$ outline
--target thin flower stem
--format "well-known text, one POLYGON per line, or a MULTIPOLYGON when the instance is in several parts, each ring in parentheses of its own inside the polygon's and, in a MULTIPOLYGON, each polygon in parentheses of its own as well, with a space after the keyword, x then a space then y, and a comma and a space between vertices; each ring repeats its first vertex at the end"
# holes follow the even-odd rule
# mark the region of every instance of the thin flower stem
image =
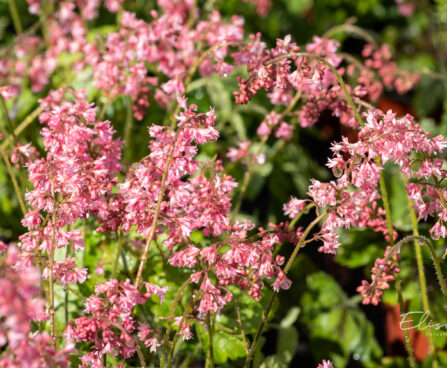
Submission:
POLYGON ((278 293, 278 292, 274 291, 264 312, 263 317, 259 326, 257 332, 250 348, 246 357, 244 368, 249 368, 250 366, 251 360, 261 336, 265 325, 268 318, 269 313, 272 307, 278 293))
POLYGON ((125 249, 122 248, 121 251, 121 258, 123 266, 124 271, 127 277, 131 280, 132 280, 132 275, 130 273, 126 258, 126 254, 125 249))
POLYGON ((23 30, 21 23, 20 18, 17 7, 15 3, 15 0, 8 0, 9 9, 11 16, 13 22, 14 28, 17 34, 21 34, 23 30))
POLYGON ((197 356, 196 354, 197 354, 201 347, 200 343, 197 343, 193 351, 189 354, 188 355, 185 360, 182 364, 180 368, 188 368, 191 363, 193 359, 193 358, 197 356))
POLYGON ((445 308, 447 308, 447 289, 444 277, 443 276, 438 257, 437 258, 436 252, 431 242, 426 238, 421 236, 419 240, 427 245, 427 246, 429 250, 435 267, 435 269, 440 286, 444 301, 445 308))
POLYGON ((239 323, 243 343, 246 353, 248 353, 248 345, 246 336, 243 327, 240 311, 240 309, 237 301, 235 297, 233 300, 234 303, 237 316, 238 323, 239 323))
MULTIPOLYGON (((424 312, 430 314, 430 308, 428 296, 426 283, 426 279, 423 262, 422 256, 422 252, 417 240, 414 240, 414 247, 416 255, 417 264, 420 287, 422 295, 422 301, 424 312)), ((408 202, 411 220, 412 223, 413 235, 418 236, 419 234, 418 226, 418 222, 414 208, 413 207, 414 205, 407 193, 408 202)), ((438 368, 437 354, 433 338, 432 327, 429 327, 428 332, 426 335, 428 339, 431 352, 433 356, 433 368, 438 368)))
POLYGON ((14 144, 15 144, 16 147, 18 144, 17 135, 16 137, 14 126, 9 114, 8 107, 7 107, 5 99, 0 94, 0 100, 5 118, 8 124, 14 144))
POLYGON ((214 364, 213 341, 213 327, 211 323, 211 313, 209 312, 207 313, 206 322, 208 331, 209 341, 209 351, 208 355, 209 365, 210 368, 214 368, 214 364))
MULTIPOLYGON (((384 206, 388 232, 390 246, 394 247, 393 229, 391 215, 391 211, 387 191, 383 173, 383 170, 380 170, 380 179, 379 179, 381 190, 382 195, 382 199, 384 206)), ((408 355, 411 368, 416 368, 416 363, 413 351, 409 334, 407 321, 406 319, 400 321, 403 322, 404 330, 404 336, 406 348, 408 355)), ((400 278, 400 274, 395 274, 395 286, 398 298, 401 314, 405 311, 404 299, 403 298, 400 278)), ((377 157, 376 161, 380 164, 380 161, 377 157)))
MULTIPOLYGON (((264 312, 263 317, 260 324, 258 328, 254 339, 247 355, 245 363, 244 368, 249 368, 251 361, 253 355, 255 351, 260 339, 270 311, 277 296, 278 292, 274 291, 264 312)), ((290 258, 284 269, 284 273, 287 274, 289 270, 292 265, 294 260, 303 244, 305 243, 306 239, 310 232, 319 222, 322 219, 327 215, 327 211, 325 211, 311 222, 303 233, 290 258)))
POLYGON ((188 286, 191 282, 191 278, 188 278, 182 285, 178 291, 176 296, 171 307, 170 313, 168 319, 168 324, 167 329, 165 335, 165 339, 160 362, 160 367, 163 368, 165 363, 166 356, 172 325, 172 321, 174 317, 175 311, 176 308, 178 304, 183 293, 188 286))
MULTIPOLYGON (((298 214, 289 224, 287 230, 290 232, 293 228, 298 222, 303 215, 308 213, 312 208, 316 206, 317 205, 314 202, 310 203, 301 211, 298 214)), ((283 243, 279 243, 275 250, 274 250, 273 254, 274 258, 279 252, 283 243)), ((306 244, 314 239, 310 239, 305 241, 302 245, 306 244)))
MULTIPOLYGON (((31 124, 34 120, 42 111, 42 107, 40 106, 35 109, 18 125, 14 131, 15 136, 19 136, 22 131, 26 129, 27 126, 31 124)), ((1 149, 6 150, 13 140, 12 136, 8 136, 1 145, 1 149)))
MULTIPOLYGON (((168 368, 172 368, 173 361, 175 352, 175 349, 179 335, 179 332, 185 321, 190 309, 196 302, 201 296, 201 292, 197 291, 196 295, 194 297, 185 309, 185 310, 179 323, 179 328, 176 332, 173 339, 171 346, 170 356, 169 357, 168 368)), ((165 367, 161 366, 159 367, 163 368, 165 367)))
POLYGON ((122 234, 118 229, 117 234, 117 240, 118 240, 117 244, 117 248, 113 266, 111 278, 115 278, 118 270, 119 264, 119 259, 121 254, 122 246, 122 234))
POLYGON ((3 136, 3 138, 9 137, 9 135, 6 129, 2 126, 0 126, 0 132, 3 136))
MULTIPOLYGON (((401 318, 401 322, 403 323, 404 331, 404 336, 405 344, 409 359, 410 367, 414 368, 416 367, 416 363, 412 347, 410 336, 408 330, 408 324, 407 320, 401 318)), ((405 307, 404 302, 401 285, 401 282, 399 274, 395 274, 395 286, 398 298, 401 314, 405 312, 405 307)))
POLYGON ((309 234, 312 229, 327 215, 327 211, 324 211, 324 212, 315 218, 309 225, 303 233, 303 234, 300 239, 300 240, 291 255, 284 269, 284 273, 287 274, 291 267, 295 258, 299 251, 299 250, 305 242, 305 241, 309 234))
POLYGON ((165 168, 163 172, 161 181, 160 190, 150 231, 142 256, 140 258, 140 262, 134 286, 139 289, 142 279, 143 272, 145 264, 147 258, 150 245, 154 237, 157 226, 157 223, 165 190, 166 181, 169 169, 173 156, 178 135, 180 130, 177 130, 174 137, 167 159, 165 168))
POLYGON ((308 213, 312 208, 316 206, 314 202, 313 202, 309 204, 301 211, 299 213, 290 223, 288 227, 288 231, 291 231, 293 228, 303 215, 308 213))
POLYGON ((300 89, 295 95, 288 106, 287 107, 281 114, 281 118, 282 117, 288 116, 286 115, 291 112, 300 99, 302 94, 302 92, 300 89))
POLYGON ((370 44, 375 45, 373 46, 377 47, 377 44, 373 37, 367 32, 363 29, 357 26, 350 24, 342 24, 331 28, 323 34, 322 38, 329 38, 333 37, 333 35, 344 32, 349 34, 356 35, 363 39, 370 44))
POLYGON ((102 107, 99 114, 99 119, 101 122, 104 118, 107 107, 109 106, 113 99, 113 97, 112 96, 115 88, 114 87, 107 97, 105 102, 102 107))
POLYGON ((27 211, 22 195, 19 185, 17 181, 12 167, 8 157, 4 150, 0 147, 0 154, 2 157, 4 161, 11 179, 17 198, 19 202, 20 207, 23 214, 24 216, 27 212, 27 211))
MULTIPOLYGON (((66 287, 64 290, 64 295, 65 293, 64 300, 64 309, 65 323, 67 324, 69 320, 69 312, 68 308, 69 302, 69 288, 66 287)), ((66 246, 66 252, 65 256, 66 260, 69 256, 70 254, 70 246, 69 242, 66 246)))
POLYGON ((133 120, 132 107, 132 101, 131 99, 128 95, 126 98, 127 102, 126 111, 126 115, 124 131, 124 154, 125 154, 130 151, 129 146, 130 148, 132 133, 131 135, 132 129, 133 120))
MULTIPOLYGON (((4 115, 7 122, 10 130, 10 134, 6 134, 6 137, 12 137, 15 147, 19 147, 19 143, 17 137, 15 133, 14 125, 10 117, 9 111, 6 102, 6 100, 0 94, 0 103, 1 103, 4 115)), ((26 188, 26 183, 27 181, 24 175, 22 170, 19 169, 18 171, 22 188, 26 188)))
MULTIPOLYGON (((54 295, 54 259, 55 247, 56 225, 56 211, 54 208, 52 216, 52 224, 53 228, 51 240, 49 260, 49 291, 50 305, 49 309, 50 319, 50 333, 52 340, 53 344, 55 344, 55 318, 54 295)), ((54 192, 53 197, 54 199, 54 192)))
POLYGON ((137 342, 135 346, 135 348, 137 353, 138 359, 139 357, 140 363, 142 368, 146 368, 146 364, 144 356, 142 352, 141 348, 137 342))

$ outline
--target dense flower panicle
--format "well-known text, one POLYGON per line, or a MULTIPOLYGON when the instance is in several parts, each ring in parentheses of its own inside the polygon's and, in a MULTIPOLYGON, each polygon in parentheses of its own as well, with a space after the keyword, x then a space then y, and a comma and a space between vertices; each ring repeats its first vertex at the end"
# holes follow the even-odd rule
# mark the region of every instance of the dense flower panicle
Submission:
POLYGON ((106 49, 98 51, 95 57, 90 58, 94 73, 94 82, 97 87, 105 92, 110 99, 122 94, 129 96, 135 101, 133 107, 135 117, 141 120, 144 116, 145 111, 149 106, 148 96, 153 92, 156 102, 164 107, 177 97, 185 92, 184 83, 190 70, 200 55, 196 48, 197 44, 202 43, 202 47, 213 48, 208 57, 203 60, 198 69, 202 75, 209 75, 216 72, 222 75, 228 75, 234 67, 224 61, 229 50, 228 43, 241 42, 243 37, 243 19, 234 15, 229 23, 223 22, 221 16, 217 11, 213 11, 206 20, 198 22, 195 29, 189 29, 188 18, 181 9, 185 8, 188 15, 190 6, 186 2, 180 1, 174 6, 168 2, 158 1, 165 11, 160 15, 155 12, 151 13, 154 19, 150 23, 137 19, 134 13, 123 12, 121 28, 118 32, 108 34, 106 49), (165 82, 160 84, 158 78, 147 75, 147 68, 146 63, 156 64, 159 72, 169 79, 165 82))
POLYGON ((362 281, 362 285, 357 288, 357 291, 363 296, 363 304, 371 304, 376 305, 379 303, 384 291, 390 287, 389 283, 395 279, 395 274, 401 272, 395 262, 399 261, 398 254, 398 250, 391 254, 391 247, 387 247, 383 259, 380 258, 376 259, 374 266, 371 271, 372 274, 371 279, 371 283, 365 280, 362 281))
POLYGON ((447 143, 442 136, 430 137, 429 133, 421 129, 419 125, 414 122, 414 118, 410 115, 397 119, 393 113, 389 112, 385 114, 376 111, 368 113, 366 126, 359 134, 359 139, 366 143, 360 147, 359 154, 378 157, 384 163, 391 160, 399 166, 403 175, 414 180, 406 182, 406 189, 410 198, 414 203, 414 208, 421 218, 427 219, 427 217, 437 215, 439 219, 430 231, 434 239, 446 236, 447 232, 444 225, 445 217, 445 189, 438 185, 447 175, 447 171, 441 168, 443 162, 439 157, 447 147, 447 143))
MULTIPOLYGON (((243 79, 238 76, 239 86, 239 91, 234 92, 236 103, 242 104, 246 104, 257 91, 262 88, 268 91, 273 91, 273 89, 278 88, 286 90, 290 84, 287 79, 287 75, 291 72, 291 60, 287 58, 282 59, 274 64, 268 64, 269 61, 279 56, 293 53, 299 51, 299 47, 294 43, 290 43, 291 39, 290 35, 286 36, 283 40, 278 39, 275 49, 267 49, 265 44, 260 41, 260 34, 250 36, 251 41, 246 44, 242 45, 237 53, 233 53, 232 55, 237 65, 247 65, 247 70, 249 74, 249 79, 243 79)), ((292 60, 297 58, 291 58, 292 60)))
POLYGON ((248 289, 248 294, 256 300, 261 300, 262 279, 276 277, 275 281, 272 286, 276 291, 289 288, 291 283, 279 266, 285 261, 280 257, 274 258, 273 253, 274 246, 283 240, 273 231, 266 232, 261 229, 258 235, 254 239, 259 238, 259 240, 249 240, 247 232, 255 226, 247 221, 241 223, 236 222, 232 225, 227 239, 221 243, 213 244, 202 249, 192 245, 175 252, 171 256, 169 260, 172 266, 194 268, 200 263, 207 271, 199 271, 193 274, 192 278, 193 282, 200 283, 200 290, 202 290, 202 300, 199 307, 199 311, 204 313, 209 311, 218 312, 233 298, 226 286, 234 284, 243 289, 248 289), (214 278, 210 277, 213 273, 217 281, 213 282, 214 278))
MULTIPOLYGON (((167 227, 169 236, 164 243, 169 249, 176 243, 188 239, 192 231, 196 229, 202 229, 206 232, 211 231, 218 235, 228 226, 229 221, 225 218, 230 206, 229 194, 236 184, 226 175, 209 180, 201 173, 195 177, 184 179, 186 175, 192 175, 197 173, 200 165, 195 159, 197 148, 194 143, 201 144, 217 139, 218 133, 214 127, 215 115, 213 109, 206 113, 195 113, 196 105, 186 105, 186 100, 182 98, 178 100, 183 110, 177 117, 178 121, 178 127, 176 133, 169 128, 153 125, 149 129, 150 135, 153 139, 150 143, 150 154, 135 167, 132 173, 122 185, 120 190, 125 204, 125 213, 123 219, 123 230, 127 231, 131 226, 138 226, 138 230, 141 234, 146 236, 152 223, 154 214, 161 188, 163 173, 167 169, 165 185, 165 191, 168 198, 164 199, 161 205, 160 211, 162 215, 159 222, 159 232, 167 227), (169 161, 170 167, 166 167, 169 161)), ((220 173, 219 163, 215 170, 220 173)))
MULTIPOLYGON (((22 222, 30 231, 20 237, 20 245, 26 257, 33 257, 34 252, 49 253, 53 245, 55 249, 65 247, 70 244, 74 253, 83 247, 82 231, 78 230, 62 230, 65 226, 73 224, 77 219, 95 215, 104 219, 109 216, 107 199, 117 181, 116 175, 120 169, 121 141, 113 138, 114 132, 109 121, 96 121, 96 109, 86 102, 83 91, 75 93, 75 102, 61 102, 63 91, 56 91, 41 103, 45 111, 39 116, 43 127, 41 133, 47 153, 45 157, 28 163, 29 179, 34 189, 26 193, 26 200, 32 208, 25 216, 22 222), (45 221, 45 216, 52 216, 53 220, 45 221)), ((77 268, 72 258, 61 262, 56 262, 54 268, 54 276, 65 285, 71 282, 83 282, 86 278, 86 269, 77 268)), ((49 269, 45 268, 43 275, 49 278, 49 269)))
POLYGON ((51 337, 45 332, 32 332, 31 321, 44 321, 49 317, 45 310, 45 302, 40 296, 40 275, 37 269, 32 266, 24 266, 21 261, 21 256, 19 250, 11 244, 8 248, 2 241, 0 260, 0 346, 4 352, 0 358, 0 367, 16 367, 21 366, 43 368, 54 366, 63 367, 68 367, 69 361, 68 354, 74 352, 73 345, 67 344, 63 349, 57 349, 53 346, 51 337))
MULTIPOLYGON (((259 35, 251 37, 253 41, 247 43, 247 49, 242 48, 238 53, 233 54, 237 62, 242 59, 247 65, 250 76, 246 81, 239 78, 239 91, 235 92, 236 103, 247 103, 254 94, 261 88, 271 92, 269 96, 273 104, 289 104, 292 96, 295 91, 301 91, 307 100, 299 114, 299 123, 304 127, 312 125, 317 121, 322 111, 329 110, 340 119, 341 123, 354 127, 358 126, 352 111, 344 98, 344 93, 338 84, 334 75, 321 63, 310 58, 292 56, 279 60, 274 64, 270 64, 270 60, 282 55, 295 53, 300 49, 290 41, 290 36, 278 41, 275 49, 267 50, 264 44, 260 42, 259 35), (292 71, 291 64, 292 60, 297 68, 292 71)), ((325 58, 333 67, 338 67, 342 59, 336 52, 339 46, 338 42, 325 38, 320 38, 315 36, 312 43, 306 44, 306 51, 325 58)), ((291 135, 291 126, 281 123, 276 136, 290 141, 291 135)), ((360 88, 355 88, 352 93, 359 97, 363 97, 365 92, 360 88)), ((268 128, 263 124, 257 134, 268 134, 268 128)))
POLYGON ((128 280, 124 282, 112 279, 102 284, 98 284, 95 288, 95 294, 89 297, 85 303, 85 313, 90 315, 77 318, 70 323, 65 332, 65 338, 79 342, 94 342, 93 351, 84 355, 81 359, 84 368, 90 366, 92 361, 97 362, 95 366, 102 367, 102 356, 106 354, 128 358, 135 354, 137 341, 136 336, 154 351, 159 344, 152 330, 145 325, 137 327, 132 310, 138 304, 143 304, 153 295, 158 295, 162 303, 167 288, 161 288, 146 282, 143 284, 147 292, 139 292, 128 280))
MULTIPOLYGON (((58 57, 65 52, 82 54, 86 58, 90 57, 95 48, 87 43, 87 32, 84 21, 96 18, 98 14, 99 0, 80 0, 75 2, 65 1, 55 1, 55 13, 46 19, 47 32, 45 41, 42 37, 33 35, 27 36, 21 35, 17 36, 17 42, 11 53, 0 61, 0 84, 9 84, 15 96, 21 90, 23 79, 29 79, 32 91, 36 93, 41 92, 49 82, 51 74, 56 70, 58 57)), ((36 14, 41 14, 41 0, 28 0, 30 12, 36 14)), ((81 70, 85 65, 85 60, 80 59, 73 64, 77 70, 81 70)))
POLYGON ((366 117, 366 123, 364 128, 359 132, 359 140, 365 142, 363 147, 359 147, 364 155, 379 157, 384 164, 390 159, 400 166, 402 171, 407 177, 411 177, 411 163, 414 161, 410 154, 413 152, 424 153, 430 155, 442 153, 447 144, 441 136, 430 138, 428 133, 424 131, 414 122, 414 118, 409 115, 399 119, 390 111, 384 114, 378 110, 373 111, 369 111, 366 117))
MULTIPOLYGON (((389 236, 384 219, 384 210, 377 206, 377 201, 380 197, 377 188, 381 166, 390 160, 399 166, 403 174, 409 178, 414 176, 425 179, 442 175, 440 161, 432 156, 442 153, 446 146, 446 142, 440 136, 432 138, 415 123, 413 118, 408 115, 398 120, 392 112, 384 114, 376 110, 367 112, 365 126, 360 129, 357 142, 351 144, 345 139, 341 142, 333 145, 334 158, 330 159, 328 165, 339 178, 335 181, 328 183, 321 183, 315 180, 309 188, 309 194, 319 207, 329 206, 333 207, 330 230, 343 226, 348 227, 352 226, 371 227, 377 231, 380 231, 389 236), (428 155, 418 170, 414 170, 414 164, 420 160, 415 158, 415 154, 428 155), (353 190, 351 185, 358 189, 353 190), (380 165, 376 162, 378 158, 380 165)), ((416 204, 416 209, 425 210, 425 206, 417 184, 409 183, 406 190, 411 192, 410 197, 416 204)), ((425 213, 421 211, 421 215, 433 214, 436 207, 432 205, 431 212, 425 213)), ((437 192, 438 204, 440 199, 439 191, 432 190, 433 194, 437 192)), ((393 233, 394 238, 398 235, 393 233)))
POLYGON ((249 288, 249 294, 258 301, 260 297, 261 283, 264 277, 271 278, 278 274, 274 289, 288 288, 290 283, 273 259, 273 245, 279 242, 279 237, 267 235, 256 242, 247 241, 247 232, 253 225, 232 223, 229 214, 231 207, 230 193, 236 184, 228 175, 222 174, 223 169, 218 162, 214 163, 213 171, 208 178, 205 170, 185 180, 180 180, 187 174, 195 174, 199 166, 194 162, 195 150, 188 156, 179 152, 188 152, 193 140, 197 143, 214 139, 214 135, 195 133, 201 130, 210 131, 215 118, 210 114, 195 114, 191 106, 187 107, 185 100, 179 100, 184 111, 178 117, 178 132, 174 134, 163 127, 151 126, 151 136, 156 139, 150 143, 151 153, 134 172, 134 177, 123 184, 121 190, 128 203, 124 229, 132 225, 138 225, 140 232, 144 235, 153 220, 153 211, 159 192, 161 172, 166 169, 166 162, 169 152, 173 151, 172 162, 167 175, 166 190, 169 201, 162 202, 161 211, 162 215, 158 223, 160 231, 164 228, 168 236, 163 242, 169 248, 188 241, 192 231, 200 229, 205 236, 216 237, 227 232, 229 250, 224 253, 218 243, 200 249, 193 245, 189 245, 173 252, 169 260, 170 264, 177 267, 195 268, 199 262, 207 270, 196 273, 194 279, 197 283, 203 277, 200 287, 202 298, 198 311, 202 313, 221 310, 232 298, 231 293, 225 287, 231 284, 236 284, 243 289, 249 288), (217 278, 217 283, 212 282, 211 273, 217 278), (154 194, 152 187, 157 190, 154 194))
MULTIPOLYGON (((62 285, 82 283, 86 280, 87 276, 87 268, 80 268, 76 267, 75 260, 74 258, 68 258, 62 262, 56 262, 54 266, 54 277, 61 282, 62 285)), ((47 267, 43 272, 43 277, 47 279, 49 278, 49 271, 47 267)))
MULTIPOLYGON (((261 88, 269 92, 272 104, 282 104, 286 105, 291 102, 291 97, 296 91, 300 91, 305 102, 297 115, 300 126, 307 127, 316 123, 322 112, 328 110, 339 119, 341 123, 353 128, 358 128, 358 123, 334 74, 321 62, 310 57, 297 57, 292 54, 300 50, 290 41, 290 36, 277 41, 277 47, 269 50, 260 40, 260 35, 251 35, 251 41, 241 46, 239 51, 233 54, 237 64, 246 65, 250 77, 246 79, 239 78, 239 91, 234 92, 237 103, 246 104, 261 88), (278 57, 273 65, 270 61, 278 57), (286 53, 288 57, 280 58, 286 53), (292 61, 296 69, 291 67, 292 61)), ((357 75, 357 86, 346 85, 350 94, 359 99, 366 97, 377 99, 381 94, 384 87, 393 87, 401 94, 408 92, 419 79, 419 75, 399 70, 396 63, 391 60, 391 54, 389 48, 385 45, 377 51, 373 45, 366 45, 362 55, 365 59, 365 64, 360 67, 350 59, 341 57, 337 52, 340 45, 336 40, 314 36, 312 42, 305 46, 307 52, 323 58, 335 68, 340 75, 346 74, 350 76, 357 75), (347 63, 346 67, 342 66, 342 62, 347 63)), ((265 124, 260 127, 259 134, 268 134, 265 124)))

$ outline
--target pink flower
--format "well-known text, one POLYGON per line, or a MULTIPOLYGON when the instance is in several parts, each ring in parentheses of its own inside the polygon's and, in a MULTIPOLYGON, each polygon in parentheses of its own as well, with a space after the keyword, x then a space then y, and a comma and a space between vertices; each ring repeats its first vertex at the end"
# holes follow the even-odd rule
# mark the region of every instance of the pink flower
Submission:
POLYGON ((332 362, 327 360, 323 360, 321 364, 319 364, 317 368, 334 368, 332 362))
POLYGON ((10 87, 8 86, 2 86, 4 87, 0 87, 0 95, 4 98, 2 99, 8 100, 13 97, 14 97, 14 94, 12 92, 10 87))
POLYGON ((292 197, 292 199, 286 204, 284 204, 283 209, 284 213, 292 219, 294 218, 305 208, 306 202, 305 200, 301 200, 292 197))
POLYGON ((282 122, 278 129, 277 129, 275 133, 275 137, 284 139, 286 141, 290 141, 293 137, 293 133, 294 127, 284 122, 282 122))
POLYGON ((226 155, 226 157, 230 158, 231 161, 234 162, 248 155, 248 148, 250 147, 251 143, 252 142, 247 141, 238 142, 238 148, 235 148, 231 147, 226 155))

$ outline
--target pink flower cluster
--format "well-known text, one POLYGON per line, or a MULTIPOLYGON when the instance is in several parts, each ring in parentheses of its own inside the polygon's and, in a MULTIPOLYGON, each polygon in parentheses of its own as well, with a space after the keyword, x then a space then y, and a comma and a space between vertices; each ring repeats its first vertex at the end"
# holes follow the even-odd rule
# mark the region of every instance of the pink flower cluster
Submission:
POLYGON ((372 281, 371 283, 365 280, 362 281, 362 285, 357 288, 357 291, 363 296, 363 304, 371 304, 376 305, 379 303, 384 290, 389 289, 389 282, 394 280, 395 274, 400 272, 400 270, 396 264, 399 260, 397 253, 398 251, 391 253, 391 248, 388 246, 383 259, 379 258, 376 259, 374 266, 371 271, 372 275, 371 277, 372 281))
POLYGON ((0 358, 0 366, 5 368, 22 366, 27 367, 45 368, 53 366, 68 367, 69 360, 68 354, 74 352, 73 346, 68 343, 64 349, 57 349, 53 346, 51 338, 47 332, 32 332, 31 321, 40 322, 45 320, 49 317, 45 311, 45 302, 40 296, 40 275, 37 269, 32 266, 21 265, 20 252, 16 247, 11 245, 7 247, 2 241, 0 243, 0 348, 6 351, 0 358))
MULTIPOLYGON (((386 212, 376 203, 380 198, 378 187, 379 176, 384 164, 391 161, 398 165, 403 174, 410 178, 425 178, 442 176, 439 159, 429 158, 444 151, 446 143, 441 136, 432 138, 415 123, 413 118, 408 115, 398 120, 392 112, 384 114, 376 110, 367 112, 365 126, 359 129, 358 142, 350 143, 346 138, 341 142, 335 143, 332 148, 334 155, 328 162, 328 167, 332 169, 337 179, 328 183, 322 183, 314 179, 308 193, 317 206, 322 208, 327 207, 327 216, 320 232, 314 238, 323 240, 323 246, 318 250, 328 253, 334 253, 339 244, 335 229, 343 227, 367 227, 383 233, 387 238, 389 235, 384 216, 386 212), (413 157, 417 153, 425 155, 425 160, 413 157), (421 161, 419 169, 414 173, 415 165, 421 161)), ((446 236, 443 227, 443 209, 441 196, 443 189, 436 189, 436 185, 408 183, 407 189, 416 204, 416 208, 424 218, 439 211, 440 220, 431 231, 435 236, 446 236), (422 198, 423 189, 432 195, 427 205, 422 198), (429 208, 428 212, 422 212, 429 208)), ((303 203, 293 199, 285 208, 286 214, 297 214, 296 206, 303 203)), ((397 232, 392 237, 397 238, 397 232)))
MULTIPOLYGON (((40 121, 44 126, 41 131, 47 156, 28 163, 29 179, 34 189, 26 193, 26 199, 31 208, 21 222, 30 230, 19 238, 24 259, 31 260, 40 255, 49 254, 55 250, 71 244, 71 249, 75 252, 84 247, 81 230, 63 230, 66 226, 71 225, 77 220, 97 215, 102 220, 109 216, 108 198, 117 180, 115 176, 120 169, 121 141, 113 138, 114 131, 108 121, 96 121, 96 109, 85 101, 84 91, 74 93, 74 101, 64 100, 64 90, 60 89, 41 102, 44 109, 40 116, 40 121)), ((86 270, 77 268, 73 257, 54 264, 54 277, 64 284, 82 282, 86 280, 86 270)), ((51 271, 45 266, 44 276, 48 278, 51 271)))
POLYGON ((114 278, 102 284, 98 284, 95 288, 95 295, 90 296, 85 303, 85 313, 92 315, 77 318, 70 323, 65 332, 65 337, 70 340, 88 342, 93 342, 93 350, 81 357, 82 367, 92 367, 103 368, 102 357, 107 354, 128 358, 134 355, 140 342, 134 334, 138 333, 138 338, 147 346, 151 346, 151 351, 155 351, 159 344, 152 330, 144 324, 137 328, 135 319, 133 317, 133 309, 137 304, 142 305, 153 295, 157 295, 162 303, 167 288, 161 288, 146 282, 143 284, 147 292, 140 292, 131 285, 129 280, 122 282, 114 278))
POLYGON ((421 218, 433 217, 438 216, 438 220, 430 231, 434 239, 447 236, 447 231, 444 223, 446 219, 446 204, 445 200, 446 190, 440 184, 447 175, 447 171, 442 168, 443 159, 439 158, 447 146, 445 139, 440 135, 433 138, 418 125, 410 114, 398 120, 392 112, 384 114, 377 111, 368 113, 367 123, 359 135, 359 139, 371 142, 365 150, 366 155, 379 157, 383 164, 391 160, 399 166, 402 173, 409 179, 406 184, 406 189, 410 199, 414 202, 414 208, 421 218))
MULTIPOLYGON (((281 104, 288 105, 291 100, 293 91, 300 91, 305 101, 298 114, 298 120, 301 126, 306 127, 315 124, 322 111, 330 110, 343 124, 356 128, 358 124, 351 108, 346 101, 346 97, 335 76, 323 63, 310 57, 293 55, 300 50, 294 43, 290 43, 290 35, 283 40, 277 40, 277 48, 267 49, 265 44, 260 41, 260 35, 251 36, 251 41, 244 45, 240 46, 240 51, 232 55, 238 64, 246 64, 249 75, 248 79, 239 78, 239 91, 235 92, 236 102, 245 104, 262 88, 270 92, 268 96, 273 104, 281 104)), ((362 53, 366 63, 360 67, 349 59, 345 59, 347 66, 341 66, 343 58, 337 54, 339 43, 331 39, 314 36, 313 41, 305 46, 306 52, 323 58, 335 68, 340 75, 347 74, 351 76, 359 69, 357 79, 358 85, 354 88, 347 86, 349 93, 358 99, 368 96, 372 99, 377 99, 381 94, 384 86, 396 88, 397 92, 402 94, 408 92, 419 79, 418 75, 399 70, 396 63, 391 60, 391 54, 388 46, 383 46, 377 51, 373 45, 366 45, 362 53)))
MULTIPOLYGON (((415 84, 419 81, 419 75, 411 73, 407 71, 398 69, 396 62, 391 60, 392 54, 388 45, 383 45, 377 49, 374 45, 367 44, 362 51, 362 55, 365 59, 365 66, 371 70, 377 72, 384 87, 394 87, 399 94, 404 94, 411 90, 415 84)), ((381 94, 381 87, 375 82, 368 82, 368 71, 362 73, 361 70, 359 79, 359 83, 364 84, 372 99, 376 99, 381 94), (373 85, 374 92, 369 88, 366 87, 369 85, 373 85)))
POLYGON ((323 360, 321 364, 319 364, 317 368, 334 368, 332 362, 328 360, 323 360))
MULTIPOLYGON (((160 5, 164 11, 162 15, 152 10, 153 21, 150 23, 137 19, 134 13, 124 12, 119 33, 108 33, 106 49, 89 55, 94 72, 94 84, 100 89, 111 99, 121 94, 129 96, 135 101, 133 107, 135 117, 140 120, 144 117, 145 112, 149 105, 149 96, 152 89, 156 88, 154 97, 160 106, 165 107, 177 97, 185 92, 185 82, 200 55, 196 45, 200 44, 205 48, 212 48, 208 56, 201 62, 199 69, 202 75, 209 75, 215 72, 228 75, 234 67, 224 61, 229 49, 228 44, 242 41, 243 35, 243 20, 239 17, 235 16, 231 19, 231 23, 224 23, 218 11, 213 11, 205 21, 201 21, 196 24, 195 29, 191 29, 188 23, 188 18, 181 9, 188 4, 181 1, 174 7, 168 2, 159 1, 160 5), (158 86, 159 78, 147 75, 147 63, 155 65, 157 71, 169 79, 158 86)), ((90 47, 94 52, 94 45, 90 47)))

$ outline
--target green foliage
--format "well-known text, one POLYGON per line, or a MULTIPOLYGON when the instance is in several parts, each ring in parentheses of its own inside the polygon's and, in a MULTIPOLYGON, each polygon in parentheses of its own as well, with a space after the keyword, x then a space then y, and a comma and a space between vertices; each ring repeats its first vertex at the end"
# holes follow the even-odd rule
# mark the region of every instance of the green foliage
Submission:
POLYGON ((340 241, 343 245, 338 251, 335 258, 338 263, 351 268, 355 268, 369 265, 372 266, 376 258, 383 257, 383 250, 385 246, 384 241, 378 234, 370 230, 362 229, 353 229, 342 233, 340 237, 340 241))
POLYGON ((306 281, 307 289, 304 293, 301 300, 302 312, 302 320, 309 330, 310 342, 315 355, 320 360, 329 356, 337 367, 345 367, 350 356, 359 361, 366 367, 376 367, 382 352, 374 336, 373 327, 361 310, 357 306, 356 296, 349 299, 334 279, 323 272, 318 272, 307 276, 306 281))

